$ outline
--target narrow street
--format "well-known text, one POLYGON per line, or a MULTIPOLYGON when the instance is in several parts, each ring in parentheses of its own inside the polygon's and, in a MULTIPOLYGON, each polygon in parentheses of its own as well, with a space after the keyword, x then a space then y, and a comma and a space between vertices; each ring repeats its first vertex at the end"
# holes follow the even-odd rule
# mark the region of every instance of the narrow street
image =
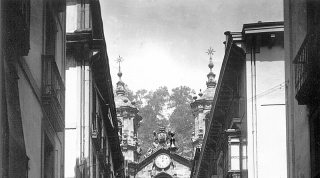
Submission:
POLYGON ((319 80, 320 35, 320 2, 314 0, 286 1, 270 0, 215 1, 207 0, 28 0, 1 0, 0 5, 1 48, 0 53, 0 131, 0 178, 215 178, 320 178, 319 80))

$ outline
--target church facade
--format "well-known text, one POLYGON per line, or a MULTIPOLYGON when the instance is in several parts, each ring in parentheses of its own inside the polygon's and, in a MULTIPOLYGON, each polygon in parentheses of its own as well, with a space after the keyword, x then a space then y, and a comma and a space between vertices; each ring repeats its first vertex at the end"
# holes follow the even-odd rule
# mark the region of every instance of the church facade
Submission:
POLYGON ((116 96, 114 97, 117 113, 118 127, 121 150, 123 154, 125 162, 124 166, 125 174, 125 178, 189 178, 191 171, 191 160, 176 153, 178 149, 175 145, 175 139, 174 137, 175 133, 164 127, 159 128, 158 132, 155 131, 149 135, 153 138, 153 144, 152 148, 149 148, 146 154, 142 157, 142 151, 138 139, 138 132, 139 124, 142 119, 134 99, 131 101, 128 96, 126 85, 121 79, 122 75, 120 64, 123 58, 119 56, 117 60, 119 64, 119 70, 118 74, 119 80, 116 84, 116 96))
POLYGON ((166 131, 165 127, 160 127, 159 131, 158 133, 154 132, 154 141, 153 143, 154 147, 149 149, 143 160, 136 165, 135 170, 135 178, 149 178, 147 177, 156 178, 189 178, 191 171, 190 172, 191 164, 191 160, 180 155, 175 152, 179 149, 175 145, 174 133, 169 130, 166 131))

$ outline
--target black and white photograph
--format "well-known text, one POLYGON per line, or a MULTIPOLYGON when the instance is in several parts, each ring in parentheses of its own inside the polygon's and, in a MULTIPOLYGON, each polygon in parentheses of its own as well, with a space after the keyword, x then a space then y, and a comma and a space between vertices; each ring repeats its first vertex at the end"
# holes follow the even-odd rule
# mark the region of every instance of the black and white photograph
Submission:
POLYGON ((0 0, 0 178, 316 178, 320 177, 320 2, 316 0, 0 0))

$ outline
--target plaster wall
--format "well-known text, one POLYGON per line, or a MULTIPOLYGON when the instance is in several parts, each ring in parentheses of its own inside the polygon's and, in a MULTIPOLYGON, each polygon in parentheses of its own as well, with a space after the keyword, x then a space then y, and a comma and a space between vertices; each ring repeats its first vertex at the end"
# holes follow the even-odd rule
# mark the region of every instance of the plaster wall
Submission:
POLYGON ((43 113, 39 102, 36 98, 26 78, 20 68, 18 68, 18 72, 19 78, 18 82, 19 88, 19 93, 21 113, 23 128, 27 156, 29 157, 29 166, 30 170, 28 172, 28 177, 41 178, 41 170, 42 164, 41 157, 42 149, 41 145, 42 141, 42 123, 43 113))
POLYGON ((271 47, 260 47, 260 53, 256 53, 256 66, 252 65, 251 58, 251 54, 247 54, 247 62, 246 67, 247 79, 247 108, 248 158, 248 176, 252 177, 257 173, 257 177, 261 178, 266 177, 286 177, 286 146, 285 142, 286 138, 285 93, 285 87, 284 83, 285 79, 284 64, 284 51, 282 46, 275 46, 271 47), (257 149, 252 148, 254 142, 253 138, 254 130, 257 134, 257 149), (256 152, 256 159, 257 169, 254 169, 254 164, 253 153, 256 152), (256 123, 257 129, 253 130, 254 118, 256 118, 256 123))
POLYGON ((294 143, 294 150, 290 155, 291 159, 295 160, 291 160, 289 164, 291 164, 291 161, 294 161, 294 166, 293 170, 295 171, 294 175, 299 178, 304 178, 311 177, 311 170, 310 149, 310 141, 309 126, 309 122, 307 108, 305 105, 299 105, 298 106, 297 101, 293 101, 294 103, 294 111, 293 109, 294 118, 290 121, 293 126, 291 129, 293 138, 291 138, 294 143))
POLYGON ((310 144, 309 127, 307 107, 304 105, 298 105, 297 101, 295 98, 295 83, 294 85, 295 77, 294 66, 293 61, 306 35, 307 29, 306 20, 307 22, 306 7, 306 0, 300 0, 296 1, 292 0, 284 1, 284 21, 285 29, 284 34, 285 56, 285 74, 286 86, 287 114, 286 121, 287 131, 287 163, 288 177, 306 178, 311 176, 310 172, 311 168, 310 161, 310 144))
POLYGON ((44 16, 44 4, 43 0, 31 0, 30 3, 31 4, 30 11, 31 12, 30 19, 30 48, 28 56, 25 57, 26 61, 35 80, 40 89, 41 87, 41 69, 42 67, 41 56, 43 53, 43 44, 44 46, 43 40, 44 16))
POLYGON ((19 66, 18 69, 19 81, 18 83, 19 87, 19 91, 21 114, 24 134, 27 154, 29 158, 29 167, 30 169, 28 173, 29 177, 42 177, 41 173, 42 165, 42 147, 43 139, 42 135, 46 133, 50 139, 54 148, 54 174, 58 177, 63 175, 63 147, 64 141, 63 132, 55 133, 53 127, 49 124, 44 124, 44 120, 47 119, 42 107, 39 101, 36 96, 32 90, 32 88, 22 70, 19 66))

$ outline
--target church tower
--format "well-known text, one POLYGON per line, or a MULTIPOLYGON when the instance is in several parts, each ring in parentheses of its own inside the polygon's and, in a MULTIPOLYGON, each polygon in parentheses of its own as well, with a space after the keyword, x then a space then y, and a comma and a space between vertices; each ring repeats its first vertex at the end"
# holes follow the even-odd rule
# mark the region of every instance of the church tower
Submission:
POLYGON ((208 122, 210 110, 212 106, 212 102, 214 97, 217 81, 216 83, 215 76, 216 76, 212 71, 212 67, 213 69, 214 65, 212 61, 212 57, 214 50, 210 48, 207 53, 210 55, 210 61, 208 66, 210 70, 209 74, 207 75, 208 81, 206 82, 207 88, 205 91, 201 92, 201 89, 199 95, 197 96, 193 96, 194 101, 190 104, 192 109, 192 113, 194 117, 195 125, 195 129, 193 133, 192 134, 192 141, 193 149, 195 152, 196 148, 201 148, 204 135, 205 135, 206 129, 208 122))
POLYGON ((125 162, 126 172, 125 170, 126 177, 132 177, 128 175, 134 174, 129 171, 128 167, 133 164, 137 164, 141 155, 141 149, 139 146, 137 137, 138 131, 139 123, 143 118, 138 114, 139 112, 135 105, 135 101, 130 101, 127 96, 126 85, 121 79, 122 75, 120 64, 122 61, 122 57, 118 56, 120 57, 116 60, 119 64, 119 70, 118 74, 119 80, 116 84, 116 96, 114 97, 116 108, 118 122, 120 142, 121 149, 124 156, 125 162))

